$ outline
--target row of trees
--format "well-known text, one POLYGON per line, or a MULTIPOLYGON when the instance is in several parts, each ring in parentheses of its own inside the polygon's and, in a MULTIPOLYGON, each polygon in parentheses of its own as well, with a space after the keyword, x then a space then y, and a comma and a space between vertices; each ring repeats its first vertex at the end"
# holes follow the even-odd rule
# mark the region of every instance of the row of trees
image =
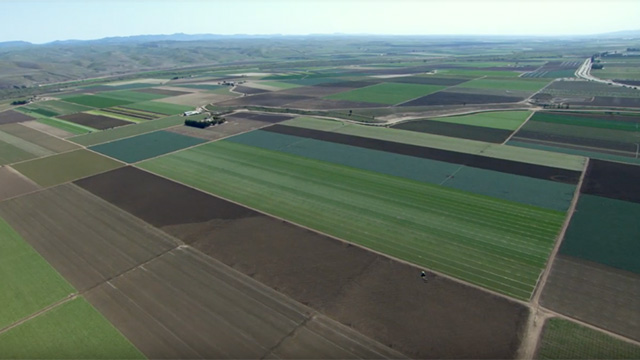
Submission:
POLYGON ((185 125, 200 128, 205 128, 210 126, 215 125, 221 124, 226 122, 226 119, 218 116, 214 116, 204 119, 200 120, 188 119, 185 120, 185 125))

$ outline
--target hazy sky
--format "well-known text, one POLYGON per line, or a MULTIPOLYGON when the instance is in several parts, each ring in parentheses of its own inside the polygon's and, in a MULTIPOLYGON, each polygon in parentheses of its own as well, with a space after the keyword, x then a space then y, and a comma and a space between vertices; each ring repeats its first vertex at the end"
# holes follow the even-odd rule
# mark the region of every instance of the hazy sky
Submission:
POLYGON ((419 34, 493 34, 548 35, 591 34, 613 31, 640 29, 640 0, 426 0, 248 0, 172 0, 110 0, 62 1, 0 0, 0 41, 23 40, 38 43, 68 39, 94 39, 111 36, 122 36, 143 34, 202 33, 227 34, 298 34, 321 33, 419 34))

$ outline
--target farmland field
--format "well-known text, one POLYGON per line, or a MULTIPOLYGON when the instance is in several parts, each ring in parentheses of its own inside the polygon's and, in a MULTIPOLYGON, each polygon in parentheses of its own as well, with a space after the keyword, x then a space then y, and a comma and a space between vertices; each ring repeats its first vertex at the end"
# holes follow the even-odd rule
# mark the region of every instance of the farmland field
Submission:
POLYGON ((13 165, 12 167, 41 186, 45 187, 55 185, 115 168, 121 166, 121 163, 86 150, 82 149, 32 160, 13 165))
POLYGON ((481 141, 492 143, 502 143, 507 140, 513 131, 472 125, 461 124, 450 122, 442 122, 435 120, 419 120, 401 123, 393 126, 393 128, 428 133, 437 135, 481 141))
POLYGON ((444 88, 443 86, 431 85, 409 84, 387 83, 378 84, 345 92, 327 96, 328 99, 343 100, 359 102, 366 102, 386 104, 391 105, 403 102, 438 91, 444 88))
POLYGON ((0 215, 54 268, 79 291, 85 291, 167 251, 178 246, 174 239, 162 232, 149 226, 78 187, 70 183, 53 188, 0 202, 0 215))
POLYGON ((14 359, 45 359, 49 358, 70 359, 144 359, 143 355, 99 313, 81 297, 67 302, 6 332, 0 334, 0 352, 3 358, 14 359))
POLYGON ((101 92, 100 97, 105 97, 132 102, 137 102, 148 101, 166 97, 168 95, 150 93, 134 91, 126 90, 120 90, 116 91, 101 92))
POLYGON ((75 114, 61 116, 60 119, 78 124, 83 126, 90 127, 95 129, 102 130, 120 126, 129 125, 131 124, 131 122, 118 119, 106 116, 98 115, 94 115, 87 113, 77 113, 75 114))
POLYGON ((84 106, 72 103, 56 100, 48 100, 50 101, 39 102, 33 103, 19 108, 20 112, 30 113, 34 113, 48 117, 52 117, 62 115, 66 115, 79 112, 87 111, 93 109, 90 107, 84 106))
POLYGON ((640 347, 617 339, 613 337, 563 319, 555 318, 551 318, 546 321, 544 331, 536 358, 539 359, 627 359, 640 358, 640 347))
POLYGON ((82 95, 78 96, 65 97, 64 100, 65 101, 96 108, 105 108, 115 106, 123 105, 133 103, 134 101, 125 100, 121 99, 116 99, 95 95, 82 95))
POLYGON ((96 131, 96 129, 60 119, 56 118, 46 118, 38 118, 37 121, 43 124, 62 130, 71 134, 77 135, 84 134, 96 131))
POLYGON ((22 125, 20 124, 8 124, 0 126, 0 130, 2 133, 9 134, 35 145, 39 146, 53 152, 62 152, 76 149, 79 147, 73 144, 48 135, 44 133, 22 125))
POLYGON ((89 149, 126 162, 132 163, 164 154, 205 142, 204 139, 197 138, 166 131, 156 131, 150 133, 93 146, 89 149))
MULTIPOLYGON (((0 284, 0 300, 3 305, 0 309, 0 330, 15 322, 61 300, 75 291, 64 279, 6 222, 0 217, 0 236, 2 240, 0 244, 0 274, 3 280, 0 284)), ((3 337, 0 333, 0 345, 3 337)), ((4 357, 6 353, 0 351, 4 357)))
POLYGON ((181 239, 191 246, 278 291, 378 341, 415 358, 512 358, 515 351, 516 338, 528 312, 518 304, 430 273, 429 286, 424 287, 419 277, 419 268, 400 263, 366 250, 293 225, 135 168, 125 167, 116 170, 80 180, 75 183, 151 224, 181 239), (374 293, 378 301, 370 301, 374 293), (448 336, 453 331, 459 336, 448 336))
POLYGON ((24 114, 20 112, 18 112, 11 110, 7 110, 9 111, 0 112, 0 125, 27 121, 35 119, 32 117, 24 114))
POLYGON ((533 92, 537 91, 544 87, 549 81, 547 80, 534 80, 502 78, 503 79, 487 78, 482 78, 469 81, 459 86, 464 88, 485 89, 498 89, 533 92))
POLYGON ((506 130, 515 130, 528 118, 531 113, 530 111, 496 111, 492 112, 483 112, 467 115, 452 116, 444 117, 430 118, 429 120, 441 122, 453 123, 457 124, 478 126, 506 130))
POLYGON ((563 219, 562 213, 481 196, 468 194, 438 186, 303 158, 291 155, 223 141, 218 141, 140 164, 144 168, 293 221, 423 266, 442 271, 451 275, 518 298, 527 299, 531 294, 563 219), (405 238, 396 238, 400 230, 405 238), (214 175, 217 181, 209 181, 214 175), (393 218, 386 214, 396 214, 393 218))
POLYGON ((37 190, 40 188, 39 186, 13 169, 7 166, 0 166, 0 184, 3 184, 0 188, 0 201, 19 195, 37 190))
POLYGON ((148 121, 143 123, 121 127, 99 132, 74 137, 69 139, 69 140, 81 145, 88 146, 94 145, 127 137, 143 134, 149 132, 183 124, 184 118, 177 115, 156 120, 148 121))
POLYGON ((478 90, 479 93, 474 94, 455 92, 452 90, 447 90, 428 95, 400 104, 399 106, 405 107, 412 106, 448 105, 486 104, 497 103, 514 103, 523 100, 523 98, 519 97, 499 95, 489 95, 481 94, 482 90, 478 90))
POLYGON ((186 111, 194 110, 194 108, 190 106, 178 105, 160 102, 154 101, 148 101, 131 104, 127 104, 122 107, 130 109, 139 110, 155 113, 166 115, 174 115, 182 113, 186 111))

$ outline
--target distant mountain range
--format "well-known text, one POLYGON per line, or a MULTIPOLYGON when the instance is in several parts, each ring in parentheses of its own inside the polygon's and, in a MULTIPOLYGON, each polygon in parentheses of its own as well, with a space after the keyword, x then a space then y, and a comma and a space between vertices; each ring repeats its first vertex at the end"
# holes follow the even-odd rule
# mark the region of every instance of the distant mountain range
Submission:
MULTIPOLYGON (((168 35, 141 35, 109 37, 92 40, 59 40, 43 44, 35 44, 24 41, 14 41, 0 42, 0 48, 24 47, 54 45, 95 44, 120 44, 171 41, 181 42, 182 41, 199 41, 227 39, 289 38, 314 37, 329 37, 334 36, 338 37, 357 36, 380 36, 384 37, 393 35, 342 34, 344 33, 328 34, 290 35, 275 34, 261 35, 233 34, 233 35, 208 34, 192 34, 176 33, 168 35)), ((580 35, 574 36, 581 38, 589 37, 604 38, 640 38, 640 30, 626 30, 599 34, 587 35, 580 35)), ((488 37, 485 35, 453 35, 449 36, 443 35, 423 35, 426 37, 452 37, 457 36, 466 38, 473 37, 488 37)), ((552 36, 514 36, 517 37, 554 37, 552 36)), ((409 37, 417 37, 420 35, 412 35, 409 37)), ((564 35, 563 38, 572 37, 564 35)))

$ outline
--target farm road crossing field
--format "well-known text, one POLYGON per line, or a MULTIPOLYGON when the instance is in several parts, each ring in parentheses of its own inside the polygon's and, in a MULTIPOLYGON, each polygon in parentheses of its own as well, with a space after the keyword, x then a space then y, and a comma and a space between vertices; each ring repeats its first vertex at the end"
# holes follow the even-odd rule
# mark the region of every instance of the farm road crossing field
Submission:
POLYGON ((74 291, 73 287, 68 283, 6 222, 0 218, 0 270, 0 276, 4 279, 0 283, 0 301, 2 305, 0 309, 0 329, 1 329, 62 299, 74 291))
POLYGON ((150 158, 202 143, 207 140, 165 131, 157 131, 149 133, 90 147, 90 149, 114 158, 131 163, 150 158))
POLYGON ((435 92, 445 88, 444 86, 432 85, 409 84, 391 83, 381 83, 378 84, 345 92, 327 96, 328 99, 343 100, 359 102, 368 102, 392 105, 406 101, 435 92))
POLYGON ((141 167, 295 222, 409 261, 521 299, 528 299, 537 281, 564 217, 562 213, 461 192, 437 186, 238 144, 227 141, 218 141, 142 163, 141 167), (399 233, 405 234, 403 238, 396 238, 399 233))
POLYGON ((35 182, 39 185, 45 187, 55 185, 112 169, 122 166, 122 164, 116 161, 83 149, 74 151, 32 160, 14 165, 12 167, 35 182))
POLYGON ((413 358, 512 358, 516 351, 519 329, 528 314, 521 305, 445 278, 429 273, 429 286, 424 286, 419 276, 420 269, 296 226, 133 167, 125 167, 77 181, 78 185, 151 224, 181 239, 195 248, 274 289, 356 330, 413 358))
POLYGON ((31 319, 4 333, 0 333, 0 353, 2 358, 15 359, 47 359, 51 358, 66 359, 144 359, 143 355, 99 313, 83 298, 79 297, 63 304, 35 318, 31 319))
POLYGON ((561 211, 567 211, 576 186, 551 181, 475 168, 457 164, 359 147, 354 142, 353 146, 272 132, 266 127, 263 131, 255 131, 230 138, 228 141, 269 149, 357 168, 444 186, 480 194, 561 211))
POLYGON ((66 184, 50 189, 0 202, 0 215, 9 224, 61 274, 79 291, 88 289, 177 246, 176 242, 164 233, 152 228, 73 184, 66 184))
POLYGON ((354 331, 331 320, 324 316, 192 249, 180 248, 165 254, 111 282, 113 286, 104 284, 90 291, 86 297, 149 358, 205 358, 209 359, 230 358, 245 359, 270 357, 287 358, 404 358, 401 354, 354 331), (289 337, 295 329, 296 336, 289 337), (130 314, 126 318, 121 314, 130 314))

